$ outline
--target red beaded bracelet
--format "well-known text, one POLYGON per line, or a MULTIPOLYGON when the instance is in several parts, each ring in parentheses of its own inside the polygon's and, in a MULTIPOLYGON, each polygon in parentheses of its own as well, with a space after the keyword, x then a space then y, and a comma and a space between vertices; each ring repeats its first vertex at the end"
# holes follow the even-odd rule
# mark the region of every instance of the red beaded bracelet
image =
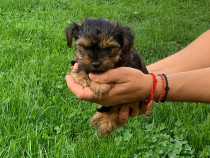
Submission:
POLYGON ((148 110, 147 115, 148 116, 153 103, 153 98, 155 90, 157 83, 157 79, 155 75, 156 74, 150 73, 151 76, 152 74, 153 79, 153 83, 150 95, 149 99, 145 101, 145 105, 148 106, 148 110))
POLYGON ((158 99, 156 103, 158 103, 163 99, 165 88, 165 80, 163 75, 162 74, 158 74, 158 76, 160 76, 162 80, 162 88, 159 99, 158 99))

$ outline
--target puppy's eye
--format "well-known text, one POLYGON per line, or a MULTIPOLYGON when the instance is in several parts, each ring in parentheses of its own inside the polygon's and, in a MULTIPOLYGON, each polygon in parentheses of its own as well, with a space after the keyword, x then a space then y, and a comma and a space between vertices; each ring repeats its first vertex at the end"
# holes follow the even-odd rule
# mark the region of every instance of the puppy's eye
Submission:
POLYGON ((92 49, 90 48, 92 47, 84 46, 83 45, 83 49, 88 50, 92 49))
POLYGON ((114 54, 109 54, 108 56, 111 58, 117 56, 114 54))
POLYGON ((84 53, 81 53, 80 51, 79 55, 80 57, 84 57, 84 53))
POLYGON ((91 48, 91 47, 80 44, 77 44, 77 48, 81 50, 90 50, 91 48))
POLYGON ((107 47, 106 46, 105 51, 110 52, 112 49, 112 47, 107 47))
POLYGON ((84 50, 80 50, 78 51, 81 56, 84 56, 86 54, 84 50))

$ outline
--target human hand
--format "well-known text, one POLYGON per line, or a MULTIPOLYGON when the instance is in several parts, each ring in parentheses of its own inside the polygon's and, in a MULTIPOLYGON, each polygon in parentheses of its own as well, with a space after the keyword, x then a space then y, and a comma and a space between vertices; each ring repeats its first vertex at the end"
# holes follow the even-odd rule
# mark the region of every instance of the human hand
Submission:
MULTIPOLYGON (((79 99, 84 100, 88 100, 93 102, 98 103, 104 106, 109 106, 127 103, 129 103, 141 100, 145 100, 149 97, 152 83, 152 77, 149 75, 144 74, 140 71, 139 70, 127 67, 119 67, 121 68, 112 69, 104 73, 100 74, 94 74, 90 73, 89 75, 90 79, 96 82, 103 83, 112 83, 112 87, 108 94, 107 95, 102 97, 103 98, 96 98, 90 88, 88 87, 83 88, 83 87, 76 83, 74 79, 69 75, 66 76, 66 78, 67 84, 69 88, 79 99)), ((74 71, 78 66, 76 63, 72 70, 74 71)))
POLYGON ((96 102, 103 105, 104 106, 116 105, 120 104, 136 102, 136 101, 143 100, 141 101, 148 99, 149 97, 153 80, 151 76, 149 75, 144 74, 140 71, 139 70, 127 67, 121 67, 119 68, 110 70, 104 73, 100 74, 95 74, 91 73, 89 74, 89 78, 94 81, 100 83, 111 83, 112 87, 108 94, 99 100, 94 101, 96 102))

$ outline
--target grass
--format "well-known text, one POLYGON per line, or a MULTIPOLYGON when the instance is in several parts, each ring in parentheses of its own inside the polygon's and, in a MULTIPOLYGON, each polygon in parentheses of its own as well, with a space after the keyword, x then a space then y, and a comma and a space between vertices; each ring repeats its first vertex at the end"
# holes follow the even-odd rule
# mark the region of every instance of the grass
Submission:
POLYGON ((130 119, 127 125, 119 129, 109 137, 98 137, 95 128, 89 127, 89 119, 95 113, 96 105, 88 102, 78 100, 68 89, 65 82, 65 75, 69 73, 69 61, 74 58, 74 51, 67 48, 64 30, 70 22, 82 20, 87 17, 105 17, 131 27, 136 37, 135 48, 141 53, 147 64, 152 63, 176 52, 184 47, 205 31, 210 28, 209 13, 210 4, 208 0, 189 1, 173 0, 169 1, 157 0, 152 1, 142 0, 117 0, 113 1, 97 0, 28 0, 0 0, 0 7, 0 129, 0 157, 91 157, 167 157, 210 157, 210 138, 209 134, 210 128, 210 108, 209 104, 185 103, 173 103, 155 104, 152 109, 149 118, 142 116, 130 119))

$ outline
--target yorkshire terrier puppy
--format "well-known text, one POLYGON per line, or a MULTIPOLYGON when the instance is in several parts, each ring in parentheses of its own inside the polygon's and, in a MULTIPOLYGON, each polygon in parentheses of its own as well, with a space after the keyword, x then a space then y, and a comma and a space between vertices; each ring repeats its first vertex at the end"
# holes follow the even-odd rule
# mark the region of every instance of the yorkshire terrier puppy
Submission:
MULTIPOLYGON (((131 28, 122 26, 115 22, 112 22, 106 19, 102 18, 98 18, 94 19, 88 18, 81 22, 77 23, 73 23, 68 26, 66 30, 67 44, 71 48, 73 39, 75 40, 76 59, 70 63, 74 64, 76 61, 79 65, 79 66, 76 72, 71 72, 71 74, 77 83, 85 87, 90 87, 93 91, 96 97, 100 98, 108 93, 112 86, 111 84, 103 84, 92 81, 88 78, 88 73, 92 72, 95 73, 101 73, 106 71, 112 69, 119 67, 130 67, 138 69, 144 73, 148 73, 145 65, 141 57, 137 51, 133 47, 134 41, 134 37, 131 32, 131 28)), ((105 107, 101 104, 100 108, 92 118, 89 124, 98 126, 98 133, 101 135, 105 135, 109 134, 117 128, 118 124, 118 116, 119 110, 122 105, 113 106, 109 107, 105 107)), ((132 111, 132 104, 127 104, 130 108, 132 111)))

